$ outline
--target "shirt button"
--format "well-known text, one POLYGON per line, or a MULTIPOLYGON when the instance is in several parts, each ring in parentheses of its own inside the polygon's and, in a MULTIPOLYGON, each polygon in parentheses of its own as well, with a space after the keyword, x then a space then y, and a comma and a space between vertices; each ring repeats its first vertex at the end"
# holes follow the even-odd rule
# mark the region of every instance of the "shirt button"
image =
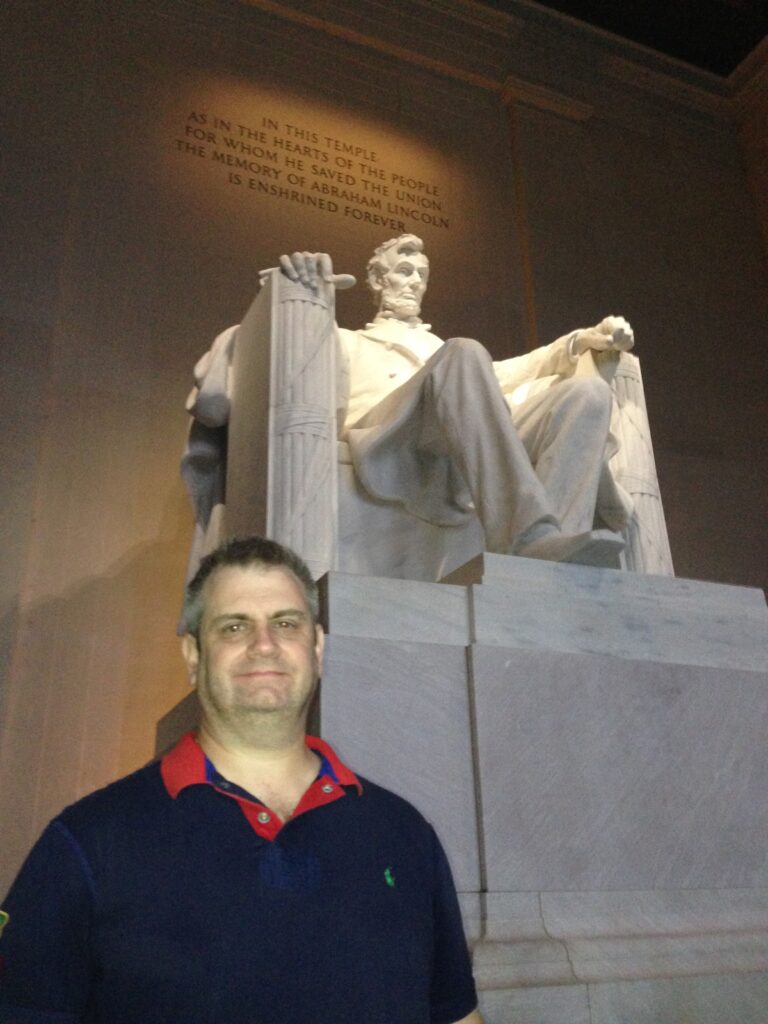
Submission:
POLYGON ((264 824, 270 823, 271 817, 269 813, 263 811, 258 814, 257 819, 259 823, 264 824))
POLYGON ((329 783, 325 783, 321 788, 323 793, 329 794, 334 791, 333 785, 329 783))
POLYGON ((231 784, 229 782, 222 780, 219 784, 220 788, 227 790, 231 788, 231 784))

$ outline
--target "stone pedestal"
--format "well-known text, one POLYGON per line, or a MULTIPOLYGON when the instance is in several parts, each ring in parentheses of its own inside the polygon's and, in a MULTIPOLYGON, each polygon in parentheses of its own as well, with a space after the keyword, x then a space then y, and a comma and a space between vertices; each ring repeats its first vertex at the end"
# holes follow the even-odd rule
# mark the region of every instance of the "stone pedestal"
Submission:
POLYGON ((447 585, 328 574, 323 587, 328 643, 320 707, 321 732, 357 770, 409 798, 434 823, 448 851, 465 912, 487 1024, 764 1024, 768 1017, 768 762, 764 753, 768 718, 768 613, 761 591, 485 554, 452 575, 447 585))

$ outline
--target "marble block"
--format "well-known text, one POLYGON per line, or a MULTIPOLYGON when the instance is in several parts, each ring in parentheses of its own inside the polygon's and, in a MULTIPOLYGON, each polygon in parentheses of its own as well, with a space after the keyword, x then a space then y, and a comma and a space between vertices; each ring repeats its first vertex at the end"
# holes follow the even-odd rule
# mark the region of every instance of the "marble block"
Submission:
POLYGON ((465 645, 469 643, 469 621, 467 590, 461 586, 438 586, 432 583, 330 572, 319 581, 323 626, 328 634, 409 641, 433 644, 465 645))
POLYGON ((768 969, 768 889, 709 890, 691 889, 650 892, 552 892, 530 893, 488 892, 485 897, 486 910, 484 940, 475 953, 476 978, 482 987, 502 988, 549 983, 596 982, 656 977, 752 972, 768 969))
MULTIPOLYGON (((479 1002, 484 1024, 552 1024, 593 1024, 590 1012, 587 985, 560 985, 502 990, 487 989, 479 991, 479 1002)), ((621 1024, 629 1024, 629 1018, 621 1024)), ((634 1018, 630 1024, 635 1024, 634 1018)))
POLYGON ((768 1019, 768 973, 680 978, 662 978, 640 982, 608 983, 589 986, 591 1013, 591 1024, 765 1024, 768 1019))
POLYGON ((482 938, 484 917, 483 898, 480 892, 465 892, 459 891, 457 895, 463 922, 465 934, 468 944, 472 946, 482 938))
POLYGON ((485 900, 484 936, 490 942, 521 942, 549 939, 553 937, 546 926, 542 910, 542 894, 535 892, 486 892, 485 900))
POLYGON ((480 989, 509 988, 527 985, 573 984, 577 979, 570 961, 566 943, 548 940, 508 943, 483 942, 475 951, 473 966, 476 983, 480 989))
MULTIPOLYGON (((621 658, 768 672, 768 608, 760 590, 667 577, 643 575, 506 556, 485 554, 475 567, 485 582, 471 586, 472 639, 478 643, 556 651, 614 655, 621 658)), ((456 573, 446 579, 457 580, 456 573)))
POLYGON ((696 935, 721 932, 768 932, 768 889, 762 888, 738 889, 666 889, 655 891, 598 891, 490 892, 485 895, 485 938, 492 943, 507 943, 548 939, 568 940, 601 937, 696 935))
MULTIPOLYGON (((592 938, 596 936, 664 936, 702 934, 721 932, 768 932, 768 888, 744 889, 689 889, 685 890, 582 892, 547 892, 539 894, 541 919, 549 936, 565 939, 592 938)), ((512 903, 502 908, 507 921, 516 919, 517 906, 512 903)), ((498 894, 499 899, 512 897, 518 894, 498 894)))
POLYGON ((580 981, 593 982, 714 974, 737 974, 762 971, 768 971, 768 936, 765 932, 755 933, 732 933, 723 931, 719 934, 684 936, 659 936, 652 938, 573 940, 567 943, 568 959, 574 974, 580 981))
POLYGON ((461 646, 434 645, 330 635, 327 640, 320 703, 321 733, 355 771, 407 798, 435 826, 448 855, 458 890, 472 893, 480 890, 476 804, 465 649, 461 646))
POLYGON ((623 571, 563 562, 554 562, 495 553, 486 551, 473 557, 464 564, 441 578, 440 583, 465 586, 496 581, 509 583, 519 588, 544 587, 554 589, 577 586, 592 591, 605 593, 606 588, 617 594, 641 596, 655 595, 674 596, 696 606, 713 603, 719 606, 724 602, 749 607, 766 605, 761 591, 751 588, 664 575, 634 573, 629 576, 623 571))
POLYGON ((768 883, 768 817, 764 807, 768 787, 768 760, 762 754, 768 722, 768 687, 762 674, 537 650, 475 646, 471 655, 487 886, 490 892, 766 887, 768 883))

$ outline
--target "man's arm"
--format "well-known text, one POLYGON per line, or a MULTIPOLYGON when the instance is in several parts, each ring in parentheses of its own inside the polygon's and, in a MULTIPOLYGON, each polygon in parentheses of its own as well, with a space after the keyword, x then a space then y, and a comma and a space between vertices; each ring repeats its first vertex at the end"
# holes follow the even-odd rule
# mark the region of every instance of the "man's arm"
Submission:
POLYGON ((91 949, 91 928, 94 910, 94 880, 84 854, 71 834, 59 820, 46 829, 26 860, 3 905, 9 916, 0 940, 0 955, 4 962, 0 988, 0 1021, 23 1020, 32 1024, 76 1024, 85 1018, 91 992, 92 974, 95 969, 91 949))
POLYGON ((459 1021, 454 1022, 454 1024, 483 1024, 483 1022, 479 1010, 475 1010, 471 1013, 459 1021))

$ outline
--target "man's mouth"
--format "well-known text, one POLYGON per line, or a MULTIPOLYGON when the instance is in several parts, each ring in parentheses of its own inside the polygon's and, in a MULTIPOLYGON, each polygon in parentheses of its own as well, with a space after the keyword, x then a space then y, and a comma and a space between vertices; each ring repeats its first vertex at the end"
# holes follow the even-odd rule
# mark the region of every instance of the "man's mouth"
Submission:
POLYGON ((253 668, 235 674, 236 678, 246 679, 251 678, 255 679, 262 678, 266 678, 286 675, 286 672, 280 668, 276 667, 253 668))

